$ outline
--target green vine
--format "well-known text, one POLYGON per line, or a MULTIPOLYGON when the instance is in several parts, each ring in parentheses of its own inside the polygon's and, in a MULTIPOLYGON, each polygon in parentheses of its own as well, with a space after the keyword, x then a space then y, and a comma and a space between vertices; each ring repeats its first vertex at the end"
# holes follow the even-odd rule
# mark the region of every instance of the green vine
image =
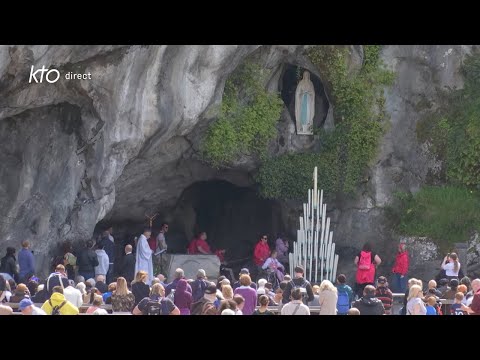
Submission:
POLYGON ((462 68, 465 81, 465 85, 463 89, 451 91, 445 95, 440 108, 434 113, 424 118, 417 126, 417 135, 421 141, 426 141, 431 145, 430 150, 440 159, 444 161, 443 165, 448 183, 465 186, 469 188, 480 188, 480 54, 467 57, 462 68))
POLYGON ((282 110, 283 103, 278 93, 270 93, 265 90, 265 84, 268 73, 258 65, 251 62, 246 62, 227 80, 218 119, 210 127, 203 142, 202 151, 204 159, 216 168, 227 166, 243 156, 257 155, 263 160, 266 156, 268 143, 277 136, 276 126, 282 110))
POLYGON ((383 91, 384 86, 392 84, 395 75, 381 67, 380 46, 365 45, 364 50, 364 59, 363 66, 357 74, 350 74, 347 62, 347 49, 335 46, 317 46, 308 50, 306 54, 324 76, 330 86, 333 97, 335 128, 332 132, 320 131, 321 149, 318 153, 308 154, 287 154, 266 161, 257 175, 261 193, 265 198, 303 199, 307 190, 311 185, 311 174, 316 165, 319 169, 319 186, 329 194, 340 193, 354 193, 358 185, 363 179, 365 170, 376 154, 379 139, 383 131, 382 122, 385 117, 383 91))
POLYGON ((480 229, 480 197, 478 192, 464 188, 451 186, 440 187, 426 186, 413 195, 404 193, 396 193, 398 203, 395 207, 388 208, 388 215, 394 222, 393 228, 399 233, 409 236, 425 236, 435 241, 442 251, 450 251, 455 242, 463 242, 468 240, 472 231, 480 229))

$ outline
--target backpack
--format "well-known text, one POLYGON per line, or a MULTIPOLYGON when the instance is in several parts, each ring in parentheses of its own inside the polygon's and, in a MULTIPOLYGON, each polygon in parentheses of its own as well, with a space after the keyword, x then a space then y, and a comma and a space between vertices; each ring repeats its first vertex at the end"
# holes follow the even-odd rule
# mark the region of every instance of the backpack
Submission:
POLYGON ((370 268, 372 264, 372 260, 371 256, 372 254, 371 252, 367 252, 363 251, 360 253, 360 257, 358 265, 358 269, 363 270, 370 270, 370 268))
POLYGON ((60 305, 54 306, 53 306, 51 301, 49 298, 49 303, 52 308, 52 311, 50 315, 61 315, 60 309, 65 305, 67 301, 66 300, 61 303, 60 305))
POLYGON ((291 292, 292 291, 298 288, 300 290, 302 294, 302 301, 306 306, 308 303, 308 295, 306 290, 307 282, 304 278, 303 281, 303 283, 299 285, 295 285, 295 284, 292 279, 292 282, 291 280, 292 286, 291 292))
POLYGON ((67 253, 64 255, 64 259, 67 263, 67 265, 69 265, 73 267, 76 266, 76 262, 77 260, 76 256, 71 253, 67 253))
POLYGON ((358 267, 356 275, 356 281, 358 284, 373 283, 375 276, 375 272, 376 270, 374 265, 373 267, 372 260, 374 259, 374 255, 370 252, 361 251, 359 258, 358 267))
POLYGON ((201 315, 211 315, 216 314, 216 308, 214 304, 210 302, 206 302, 203 306, 202 308, 201 315))
POLYGON ((341 290, 343 291, 338 291, 337 310, 338 314, 347 314, 349 309, 350 309, 350 300, 348 292, 345 290, 341 290))
POLYGON ((166 307, 166 300, 165 302, 163 298, 158 300, 154 300, 150 299, 147 304, 146 307, 146 315, 168 315, 168 310, 166 307))

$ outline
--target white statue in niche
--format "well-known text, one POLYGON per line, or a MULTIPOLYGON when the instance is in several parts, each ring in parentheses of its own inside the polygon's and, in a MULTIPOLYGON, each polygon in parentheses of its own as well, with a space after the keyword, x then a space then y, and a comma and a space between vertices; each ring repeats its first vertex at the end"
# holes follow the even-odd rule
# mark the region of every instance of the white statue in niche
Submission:
POLYGON ((295 97, 295 111, 297 134, 300 135, 313 135, 313 120, 315 108, 315 93, 313 84, 310 78, 310 74, 308 71, 304 71, 302 79, 297 86, 295 97))

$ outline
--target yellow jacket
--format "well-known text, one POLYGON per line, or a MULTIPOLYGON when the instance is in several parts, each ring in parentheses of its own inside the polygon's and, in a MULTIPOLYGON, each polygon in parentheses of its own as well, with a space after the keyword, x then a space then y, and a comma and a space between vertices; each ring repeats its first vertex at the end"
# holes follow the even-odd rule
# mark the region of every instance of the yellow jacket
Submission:
MULTIPOLYGON (((60 314, 63 315, 78 315, 79 313, 79 309, 74 305, 71 302, 67 301, 60 309, 60 314)), ((53 306, 58 306, 63 303, 62 302, 66 300, 66 299, 63 294, 57 293, 53 293, 50 299, 51 302, 53 306)), ((48 299, 41 307, 49 316, 52 312, 52 305, 51 307, 48 299)))

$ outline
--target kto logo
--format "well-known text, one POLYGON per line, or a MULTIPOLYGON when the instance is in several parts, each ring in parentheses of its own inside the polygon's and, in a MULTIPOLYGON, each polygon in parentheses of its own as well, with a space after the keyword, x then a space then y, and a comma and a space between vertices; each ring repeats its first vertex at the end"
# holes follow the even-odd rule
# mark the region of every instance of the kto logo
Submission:
POLYGON ((34 72, 34 67, 32 64, 30 74, 29 83, 32 83, 32 79, 37 83, 42 83, 44 75, 45 73, 45 78, 47 82, 51 83, 55 83, 60 77, 60 73, 58 70, 45 68, 45 66, 42 66, 42 68, 35 71, 34 72), (38 72, 39 74, 40 72, 39 79, 37 79, 38 72))

